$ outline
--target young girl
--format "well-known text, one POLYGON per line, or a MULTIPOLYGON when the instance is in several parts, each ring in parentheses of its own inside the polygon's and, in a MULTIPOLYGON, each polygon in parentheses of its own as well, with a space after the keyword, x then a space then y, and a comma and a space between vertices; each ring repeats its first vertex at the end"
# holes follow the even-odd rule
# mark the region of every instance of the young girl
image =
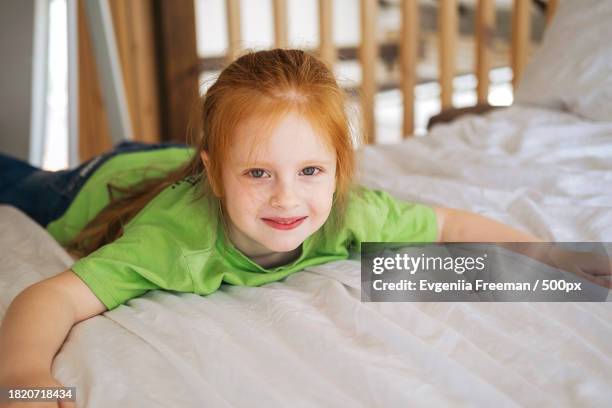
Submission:
POLYGON ((0 200, 18 206, 47 229, 77 259, 69 270, 27 288, 13 300, 0 331, 0 386, 47 386, 59 384, 50 375, 53 358, 74 324, 113 308, 154 288, 206 294, 216 291, 222 283, 255 286, 277 281, 306 267, 347 258, 351 249, 358 250, 363 241, 400 242, 469 241, 483 242, 540 241, 537 237, 465 211, 402 202, 381 191, 373 191, 353 185, 355 154, 345 109, 345 97, 328 66, 301 50, 275 50, 247 53, 227 67, 204 96, 201 112, 201 135, 194 147, 163 144, 150 146, 128 143, 69 172, 46 173, 3 157, 2 172, 23 180, 17 185, 0 184, 0 200))

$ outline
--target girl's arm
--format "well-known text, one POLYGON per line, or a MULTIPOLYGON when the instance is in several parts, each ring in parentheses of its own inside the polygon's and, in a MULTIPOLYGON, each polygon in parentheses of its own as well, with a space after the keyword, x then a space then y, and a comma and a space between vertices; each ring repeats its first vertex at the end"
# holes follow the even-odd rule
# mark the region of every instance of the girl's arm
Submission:
POLYGON ((52 383, 51 368, 53 358, 63 343, 72 326, 78 322, 103 312, 107 309, 75 273, 68 270, 53 277, 30 286, 20 293, 12 302, 8 309, 0 328, 0 387, 23 386, 46 386, 40 382, 52 383))
POLYGON ((606 277, 612 274, 612 262, 608 257, 597 254, 563 249, 551 243, 547 243, 543 240, 529 233, 521 231, 489 218, 473 213, 461 210, 441 207, 434 207, 438 223, 438 242, 464 242, 497 243, 505 248, 530 257, 546 264, 572 272, 595 283, 608 288, 612 288, 612 281, 606 277), (536 245, 523 243, 541 242, 536 245))
POLYGON ((489 218, 470 212, 456 209, 439 207, 434 207, 438 223, 438 242, 543 242, 543 240, 531 234, 513 228, 489 218))

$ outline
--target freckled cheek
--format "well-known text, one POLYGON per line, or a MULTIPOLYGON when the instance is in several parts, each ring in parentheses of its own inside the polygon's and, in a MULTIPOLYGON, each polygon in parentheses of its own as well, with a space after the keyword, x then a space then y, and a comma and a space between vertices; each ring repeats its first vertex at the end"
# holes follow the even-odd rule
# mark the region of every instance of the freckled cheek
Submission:
POLYGON ((227 200, 227 204, 229 208, 230 215, 242 218, 249 218, 256 212, 260 205, 259 203, 258 194, 256 190, 234 180, 232 180, 225 185, 227 200))
POLYGON ((316 216, 321 217, 327 217, 331 209, 333 201, 333 196, 334 190, 333 186, 329 186, 326 188, 320 188, 312 192, 309 196, 309 206, 312 212, 316 214, 316 216))
POLYGON ((241 181, 237 179, 232 179, 229 183, 225 184, 229 194, 243 201, 256 200, 260 192, 257 188, 250 184, 241 181))
POLYGON ((267 204, 268 200, 268 196, 265 189, 259 188, 244 188, 241 193, 240 199, 242 212, 245 216, 253 217, 252 216, 258 217, 261 210, 267 204))

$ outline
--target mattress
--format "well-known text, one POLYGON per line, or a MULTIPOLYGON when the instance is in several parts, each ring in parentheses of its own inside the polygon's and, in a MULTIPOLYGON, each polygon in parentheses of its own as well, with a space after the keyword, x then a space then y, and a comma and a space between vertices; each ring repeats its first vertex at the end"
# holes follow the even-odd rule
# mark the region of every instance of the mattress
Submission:
MULTIPOLYGON (((66 386, 77 386, 77 406, 91 408, 115 406, 143 407, 310 406, 500 406, 610 406, 612 398, 612 310, 610 303, 369 303, 360 301, 360 261, 355 258, 309 268, 276 283, 254 288, 223 285, 219 291, 205 297, 186 293, 152 291, 115 309, 75 325, 53 363, 52 374, 66 386)), ((480 116, 467 116, 451 124, 435 126, 428 136, 411 139, 397 145, 367 146, 360 155, 359 182, 369 187, 384 189, 401 199, 470 210, 555 241, 612 241, 612 123, 589 123, 567 113, 515 106, 480 116)), ((68 269, 73 260, 44 230, 13 207, 0 206, 0 313, 3 317, 11 300, 28 285, 68 269)))

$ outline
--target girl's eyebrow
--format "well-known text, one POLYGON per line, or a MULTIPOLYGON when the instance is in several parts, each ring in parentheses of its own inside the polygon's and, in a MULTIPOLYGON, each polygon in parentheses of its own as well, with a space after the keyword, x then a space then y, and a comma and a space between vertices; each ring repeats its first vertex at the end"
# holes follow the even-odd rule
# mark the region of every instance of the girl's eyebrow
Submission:
MULTIPOLYGON (((334 164, 334 162, 325 160, 313 159, 311 160, 306 160, 299 163, 297 167, 301 167, 311 165, 330 166, 334 164)), ((258 162, 246 163, 242 163, 238 165, 241 167, 274 167, 271 163, 267 162, 257 161, 258 162)))

